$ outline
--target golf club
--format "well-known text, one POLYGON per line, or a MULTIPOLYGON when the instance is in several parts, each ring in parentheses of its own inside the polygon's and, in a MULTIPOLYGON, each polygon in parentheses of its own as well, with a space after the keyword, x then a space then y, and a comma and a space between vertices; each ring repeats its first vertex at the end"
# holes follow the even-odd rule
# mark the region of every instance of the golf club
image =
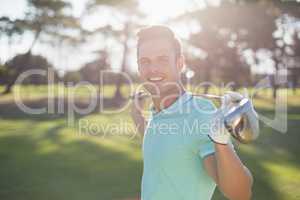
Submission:
MULTIPOLYGON (((259 135, 259 127, 258 116, 254 109, 251 101, 247 98, 244 98, 233 103, 237 104, 231 108, 226 114, 225 112, 224 120, 224 124, 226 128, 235 139, 242 143, 247 143, 251 142, 256 139, 259 135)), ((214 95, 210 94, 193 94, 193 96, 199 96, 205 98, 222 102, 223 96, 214 95)), ((130 96, 130 99, 134 99, 137 94, 139 98, 147 98, 152 96, 144 91, 141 91, 136 94, 130 96)))

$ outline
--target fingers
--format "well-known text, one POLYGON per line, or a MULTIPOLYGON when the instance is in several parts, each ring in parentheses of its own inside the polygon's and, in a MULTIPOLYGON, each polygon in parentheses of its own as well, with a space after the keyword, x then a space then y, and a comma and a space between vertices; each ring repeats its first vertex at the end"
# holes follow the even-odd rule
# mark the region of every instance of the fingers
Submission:
POLYGON ((230 94, 225 93, 225 94, 222 98, 221 105, 221 109, 225 112, 229 111, 235 104, 236 103, 238 102, 234 99, 232 97, 230 94))
POLYGON ((237 92, 229 91, 228 91, 222 96, 221 107, 223 111, 223 112, 227 112, 228 111, 232 108, 236 106, 243 98, 246 98, 243 95, 237 92))
POLYGON ((233 101, 239 101, 245 97, 241 94, 237 92, 229 91, 224 94, 227 95, 228 95, 232 102, 233 101))
POLYGON ((142 91, 140 91, 131 95, 130 96, 129 98, 133 100, 139 99, 137 100, 143 99, 149 97, 149 94, 146 93, 142 91))
POLYGON ((144 107, 145 101, 146 98, 150 95, 142 91, 140 91, 136 93, 130 96, 130 97, 132 100, 132 110, 141 112, 142 111, 144 107))

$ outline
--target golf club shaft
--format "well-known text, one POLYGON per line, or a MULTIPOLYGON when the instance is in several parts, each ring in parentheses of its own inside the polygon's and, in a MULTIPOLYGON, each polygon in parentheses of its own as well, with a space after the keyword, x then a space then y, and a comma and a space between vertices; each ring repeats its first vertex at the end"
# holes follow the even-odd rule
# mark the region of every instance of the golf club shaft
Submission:
MULTIPOLYGON (((221 101, 223 97, 221 96, 210 94, 193 94, 193 96, 199 96, 204 98, 213 99, 221 101)), ((151 97, 151 95, 145 92, 140 92, 139 96, 140 98, 151 97)), ((130 99, 133 99, 134 97, 134 95, 132 95, 131 94, 130 99)))

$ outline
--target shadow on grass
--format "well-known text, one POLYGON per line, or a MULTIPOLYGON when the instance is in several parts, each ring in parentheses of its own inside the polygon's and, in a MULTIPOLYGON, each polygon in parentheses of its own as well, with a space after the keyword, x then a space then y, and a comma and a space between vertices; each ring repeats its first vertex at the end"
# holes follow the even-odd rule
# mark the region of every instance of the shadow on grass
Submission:
MULTIPOLYGON (((125 153, 111 149, 105 147, 85 140, 76 140, 64 141, 60 131, 65 128, 65 124, 59 124, 45 131, 40 138, 32 135, 13 134, 0 137, 0 199, 29 199, 33 200, 38 199, 92 199, 116 200, 129 199, 135 197, 139 194, 142 171, 142 161, 133 159, 125 153)), ((298 132, 299 126, 299 120, 289 119, 289 126, 288 134, 284 135, 279 133, 275 133, 269 128, 262 128, 262 134, 256 142, 250 145, 256 153, 249 153, 241 148, 240 155, 245 164, 252 172, 255 180, 253 191, 253 199, 258 200, 263 200, 267 199, 280 200, 282 199, 281 193, 274 186, 272 177, 274 174, 270 173, 262 163, 268 161, 276 162, 284 164, 276 150, 282 149, 288 153, 288 158, 284 158, 296 166, 299 166, 299 156, 300 152, 298 146, 300 139, 298 132)), ((31 120, 34 122, 46 122, 68 117, 65 115, 53 115, 49 114, 39 115, 29 115, 23 112, 14 103, 0 103, 0 115, 2 119, 11 120, 31 120)), ((47 100, 41 100, 28 102, 27 106, 38 107, 47 105, 47 100)), ((300 111, 300 107, 289 107, 289 114, 299 115, 300 111)), ((213 199, 216 200, 225 199, 217 190, 213 199)), ((270 110, 261 110, 260 111, 265 114, 273 114, 270 110)), ((83 102, 82 107, 87 106, 83 102)), ((77 116, 78 119, 83 116, 77 116)), ((23 130, 15 130, 20 132, 23 130)), ((139 151, 138 146, 135 147, 139 151)))
POLYGON ((0 117, 4 119, 28 119, 38 121, 44 121, 56 119, 67 119, 68 115, 75 113, 74 114, 74 118, 78 119, 91 114, 99 113, 103 110, 112 110, 117 109, 125 105, 125 101, 120 102, 110 98, 105 98, 100 100, 96 100, 97 103, 92 111, 87 114, 78 114, 75 110, 78 109, 87 109, 91 103, 87 100, 77 99, 73 102, 68 102, 66 98, 57 98, 51 99, 53 107, 51 112, 49 112, 48 102, 49 98, 41 98, 39 99, 27 100, 23 100, 22 104, 29 108, 33 110, 41 109, 45 108, 46 110, 41 114, 32 114, 24 112, 14 101, 4 102, 0 102, 0 117), (77 107, 74 110, 73 106, 77 107))
MULTIPOLYGON (((287 119, 287 133, 282 133, 277 131, 266 125, 261 123, 261 136, 251 145, 254 145, 256 149, 260 149, 262 153, 265 149, 273 152, 279 150, 283 150, 288 152, 289 157, 290 161, 300 165, 300 161, 299 157, 300 151, 299 145, 300 137, 299 133, 300 123, 300 110, 299 106, 294 108, 289 108, 287 119)), ((272 119, 273 113, 269 111, 264 110, 263 113, 264 114, 272 119)), ((274 158, 273 156, 264 159, 269 159, 274 158)))
POLYGON ((72 199, 77 200, 87 199, 91 200, 96 199, 103 199, 107 200, 118 199, 123 199, 135 197, 139 194, 140 183, 140 179, 142 171, 142 164, 140 160, 133 159, 127 154, 120 151, 116 151, 88 141, 82 140, 76 140, 64 141, 59 135, 60 126, 52 129, 42 137, 35 137, 28 135, 21 135, 1 136, 0 139, 0 199, 12 200, 23 199, 39 200, 42 199, 72 199))

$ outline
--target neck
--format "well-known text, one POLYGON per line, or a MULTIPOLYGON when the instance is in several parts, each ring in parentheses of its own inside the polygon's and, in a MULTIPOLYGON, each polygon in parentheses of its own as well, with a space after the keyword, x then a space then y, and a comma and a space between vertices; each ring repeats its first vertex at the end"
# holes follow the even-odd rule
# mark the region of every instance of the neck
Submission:
POLYGON ((180 87, 175 87, 177 88, 172 89, 165 93, 158 96, 156 96, 152 97, 153 104, 156 111, 158 112, 168 107, 174 103, 185 91, 185 90, 181 84, 180 87))

